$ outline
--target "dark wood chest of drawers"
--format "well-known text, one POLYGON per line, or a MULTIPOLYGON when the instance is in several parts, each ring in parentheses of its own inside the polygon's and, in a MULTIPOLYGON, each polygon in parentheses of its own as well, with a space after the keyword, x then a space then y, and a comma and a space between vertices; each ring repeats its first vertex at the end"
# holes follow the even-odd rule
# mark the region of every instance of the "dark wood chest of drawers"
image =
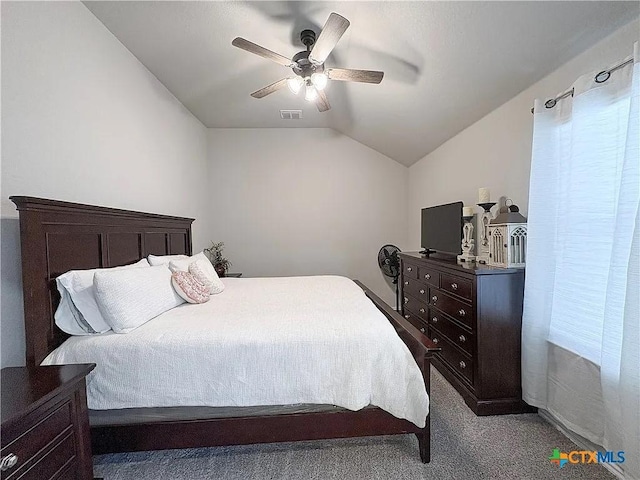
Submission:
POLYGON ((38 367, 14 367, 1 369, 2 394, 1 466, 0 479, 5 480, 31 480, 64 479, 85 480, 93 478, 93 470, 86 399, 85 378, 95 365, 73 365, 38 367))
POLYGON ((524 271, 520 269, 501 269, 472 264, 460 265, 453 260, 428 258, 418 253, 401 253, 401 274, 402 314, 443 350, 435 356, 432 363, 460 393, 469 407, 478 415, 517 413, 533 410, 521 398, 521 322, 524 286, 524 271))

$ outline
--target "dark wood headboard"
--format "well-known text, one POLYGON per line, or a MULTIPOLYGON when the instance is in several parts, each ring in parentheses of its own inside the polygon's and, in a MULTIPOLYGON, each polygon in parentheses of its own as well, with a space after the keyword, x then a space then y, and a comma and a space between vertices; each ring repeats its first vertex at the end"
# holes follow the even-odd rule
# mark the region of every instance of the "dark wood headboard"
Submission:
POLYGON ((173 254, 192 254, 191 218, 176 217, 22 196, 11 196, 19 211, 26 342, 27 365, 37 365, 68 337, 54 324, 54 316, 59 300, 55 278, 68 270, 110 267, 133 263, 150 254, 160 255, 173 254))

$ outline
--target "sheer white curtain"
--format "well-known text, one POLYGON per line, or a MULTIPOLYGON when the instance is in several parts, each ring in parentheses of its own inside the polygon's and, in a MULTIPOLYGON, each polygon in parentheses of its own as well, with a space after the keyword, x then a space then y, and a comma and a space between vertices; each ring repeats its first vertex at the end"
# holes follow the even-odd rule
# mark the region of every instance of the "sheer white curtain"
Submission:
POLYGON ((522 345, 523 397, 529 403, 549 411, 568 428, 609 450, 626 452, 626 462, 621 465, 626 477, 640 479, 640 150, 640 56, 636 43, 632 63, 613 72, 607 81, 597 84, 594 72, 580 77, 574 85, 574 96, 559 100, 555 108, 545 108, 543 101, 536 101, 530 186, 527 265, 522 345))

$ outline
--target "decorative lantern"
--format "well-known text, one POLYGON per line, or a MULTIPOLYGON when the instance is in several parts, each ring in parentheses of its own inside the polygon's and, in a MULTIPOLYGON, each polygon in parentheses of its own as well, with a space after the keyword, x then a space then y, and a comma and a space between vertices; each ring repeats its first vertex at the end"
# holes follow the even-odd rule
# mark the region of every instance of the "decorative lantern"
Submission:
POLYGON ((519 213, 519 208, 515 205, 501 207, 498 216, 490 222, 488 229, 490 250, 489 255, 488 265, 492 266, 508 268, 524 268, 526 260, 527 221, 525 217, 519 213))

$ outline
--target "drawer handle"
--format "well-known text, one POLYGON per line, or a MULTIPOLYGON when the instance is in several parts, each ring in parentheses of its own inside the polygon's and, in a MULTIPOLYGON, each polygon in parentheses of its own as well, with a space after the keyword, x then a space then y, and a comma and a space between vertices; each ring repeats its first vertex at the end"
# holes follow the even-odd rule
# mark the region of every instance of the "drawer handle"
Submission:
POLYGON ((466 337, 464 335, 460 335, 459 337, 459 341, 462 343, 466 342, 466 337))
POLYGON ((467 314, 466 313, 464 309, 460 309, 458 313, 459 315, 459 316, 463 317, 467 314))
POLYGON ((408 303, 409 299, 406 297, 404 297, 404 302, 405 304, 408 303))
POLYGON ((412 271, 412 267, 407 267, 407 271, 410 272, 412 271))
POLYGON ((404 317, 405 319, 409 319, 410 317, 410 315, 409 314, 405 314, 404 317))
POLYGON ((460 361, 459 365, 462 369, 466 368, 466 363, 464 361, 460 361))
POLYGON ((426 328, 422 327, 418 330, 424 334, 425 333, 425 329, 426 328))
POLYGON ((453 283, 452 282, 451 287, 453 290, 457 290, 458 288, 458 287, 457 283, 453 283))
POLYGON ((425 292, 425 290, 424 289, 420 289, 420 294, 424 294, 425 292))
POLYGON ((433 338, 432 341, 434 344, 438 344, 439 342, 438 338, 433 338))
POLYGON ((432 320, 433 323, 437 323, 438 322, 438 318, 437 317, 433 317, 432 320))
POLYGON ((428 280, 432 277, 431 276, 430 274, 425 274, 424 278, 428 280))
POLYGON ((434 302, 437 302, 438 298, 435 294, 432 298, 433 303, 434 302))
POLYGON ((18 458, 16 454, 11 453, 3 457, 0 461, 0 471, 4 471, 8 470, 12 468, 18 463, 18 458))
POLYGON ((420 308, 420 313, 425 313, 425 309, 424 308, 420 308))
POLYGON ((406 281, 404 283, 405 287, 407 285, 409 285, 409 283, 410 282, 406 281))

